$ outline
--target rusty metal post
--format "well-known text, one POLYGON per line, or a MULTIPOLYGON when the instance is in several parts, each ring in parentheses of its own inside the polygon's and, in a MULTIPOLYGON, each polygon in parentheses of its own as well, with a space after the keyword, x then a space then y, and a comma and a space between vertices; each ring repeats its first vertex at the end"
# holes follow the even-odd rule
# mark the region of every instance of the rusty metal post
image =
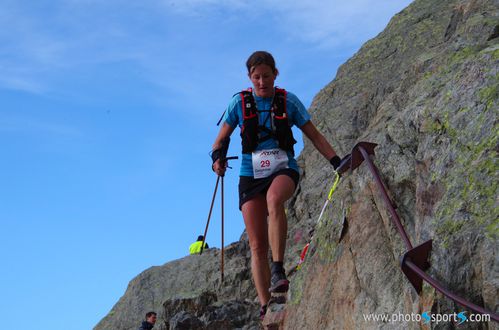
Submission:
POLYGON ((418 274, 414 272, 406 265, 406 261, 410 261, 418 266, 421 270, 426 270, 430 268, 429 257, 432 247, 432 240, 429 240, 410 250, 405 253, 401 258, 401 267, 402 271, 406 276, 415 289, 418 294, 420 294, 422 290, 423 282, 422 278, 418 274))
POLYGON ((358 148, 367 163, 370 170, 373 175, 381 193, 384 200, 392 217, 394 223, 405 244, 407 250, 411 250, 413 247, 407 234, 399 218, 397 213, 393 207, 393 205, 387 193, 383 183, 378 172, 376 168, 372 162, 366 150, 360 145, 358 148))
POLYGON ((387 193, 386 188, 382 181, 377 169, 369 157, 369 154, 374 154, 370 151, 368 152, 364 147, 370 143, 362 142, 357 144, 352 152, 352 169, 354 163, 360 163, 355 148, 361 153, 375 179, 386 205, 392 216, 393 221, 406 246, 407 252, 401 257, 401 269, 419 294, 422 292, 422 280, 424 280, 444 295, 457 303, 478 313, 490 315, 492 320, 499 323, 499 315, 464 299, 451 292, 425 272, 430 266, 428 259, 432 246, 432 241, 430 240, 414 248, 411 243, 409 238, 387 193))
POLYGON ((499 322, 499 315, 490 311, 489 311, 484 308, 474 304, 456 295, 445 288, 438 282, 426 273, 410 260, 405 260, 405 264, 413 271, 417 274, 437 290, 443 294, 457 303, 474 311, 481 314, 489 314, 494 321, 499 322))

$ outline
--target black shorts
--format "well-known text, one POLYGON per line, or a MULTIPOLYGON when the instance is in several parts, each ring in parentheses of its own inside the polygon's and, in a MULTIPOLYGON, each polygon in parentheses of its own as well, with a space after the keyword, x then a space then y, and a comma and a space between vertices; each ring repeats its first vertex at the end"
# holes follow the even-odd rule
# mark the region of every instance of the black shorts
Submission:
POLYGON ((296 170, 288 168, 278 171, 270 176, 265 178, 255 179, 253 177, 245 176, 240 176, 239 187, 239 209, 241 210, 242 206, 246 201, 250 200, 254 197, 259 194, 263 194, 265 195, 273 180, 276 176, 281 175, 286 175, 292 179, 295 184, 295 190, 297 186, 299 179, 299 174, 296 170))

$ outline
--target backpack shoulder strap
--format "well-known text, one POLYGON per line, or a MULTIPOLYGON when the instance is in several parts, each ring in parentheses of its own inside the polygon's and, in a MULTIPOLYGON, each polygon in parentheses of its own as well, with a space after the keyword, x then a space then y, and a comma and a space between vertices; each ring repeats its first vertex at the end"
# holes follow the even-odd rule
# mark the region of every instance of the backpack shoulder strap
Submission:
POLYGON ((241 91, 240 93, 242 102, 242 106, 243 120, 253 118, 257 116, 257 112, 256 103, 252 93, 252 89, 250 87, 249 89, 241 91))
MULTIPOLYGON (((246 115, 245 110, 245 99, 248 100, 249 100, 249 98, 253 99, 252 94, 252 89, 250 88, 247 89, 236 93, 231 97, 233 97, 239 94, 240 95, 241 95, 243 110, 243 118, 246 115)), ((216 125, 219 126, 226 112, 226 109, 222 114, 219 120, 216 125)), ((256 105, 254 108, 256 112, 256 105)), ((251 118, 252 116, 248 117, 251 118)), ((253 102, 254 104, 254 99, 253 102)))
POLYGON ((286 102, 287 94, 287 90, 276 87, 275 89, 275 93, 273 105, 273 110, 276 117, 281 118, 286 118, 287 116, 286 102))

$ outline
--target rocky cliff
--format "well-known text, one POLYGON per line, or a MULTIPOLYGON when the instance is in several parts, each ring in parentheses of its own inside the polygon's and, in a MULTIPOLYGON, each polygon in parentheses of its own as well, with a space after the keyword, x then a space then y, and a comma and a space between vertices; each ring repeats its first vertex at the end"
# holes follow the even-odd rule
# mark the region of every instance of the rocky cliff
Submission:
MULTIPOLYGON (((497 173, 499 93, 499 0, 417 0, 393 18, 382 33, 368 42, 340 68, 335 79, 318 93, 309 109, 316 124, 341 155, 347 154, 357 141, 370 141, 379 144, 374 159, 413 245, 432 239, 433 245, 428 273, 455 293, 476 304, 497 312, 499 305, 498 214, 497 173)), ((287 206, 290 225, 286 261, 287 269, 295 265, 302 246, 311 240, 308 256, 302 268, 293 275, 284 325, 288 329, 304 329, 423 328, 422 322, 397 323, 366 321, 362 314, 419 314, 425 311, 444 314, 466 310, 425 284, 421 295, 417 294, 400 270, 399 259, 405 249, 370 173, 364 164, 352 173, 343 177, 321 221, 316 223, 332 182, 330 166, 307 141, 299 160, 303 173, 297 192, 287 206)), ((191 256, 145 271, 132 281, 123 297, 95 329, 133 330, 146 310, 161 310, 158 329, 254 329, 258 328, 258 308, 251 282, 248 245, 245 237, 227 248, 225 273, 227 285, 219 286, 219 251, 211 248, 203 257, 191 256), (204 279, 193 277, 191 269, 201 269, 204 279)), ((464 323, 460 328, 497 328, 497 323, 464 323)), ((452 321, 431 325, 435 328, 454 328, 452 321)))
POLYGON ((153 310, 158 312, 158 319, 155 328, 160 330, 171 329, 258 329, 259 319, 258 315, 259 305, 254 300, 256 293, 251 282, 250 263, 250 253, 247 238, 243 235, 240 241, 225 247, 224 260, 224 284, 220 285, 221 281, 220 262, 220 249, 206 249, 202 255, 189 256, 168 263, 162 266, 153 267, 140 274, 130 282, 125 293, 107 316, 98 323, 94 330, 135 330, 141 322, 146 312, 153 310))

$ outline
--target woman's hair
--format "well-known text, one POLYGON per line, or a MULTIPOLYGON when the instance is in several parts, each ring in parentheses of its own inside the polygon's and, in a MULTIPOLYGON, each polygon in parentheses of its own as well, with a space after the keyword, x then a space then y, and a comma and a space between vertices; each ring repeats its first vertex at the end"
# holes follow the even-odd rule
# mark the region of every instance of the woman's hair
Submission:
POLYGON ((275 61, 273 57, 269 52, 263 51, 255 51, 254 53, 250 55, 250 56, 246 62, 247 70, 248 68, 248 72, 250 75, 255 68, 255 67, 262 64, 265 64, 271 67, 272 71, 277 75, 277 70, 275 65, 275 61))

